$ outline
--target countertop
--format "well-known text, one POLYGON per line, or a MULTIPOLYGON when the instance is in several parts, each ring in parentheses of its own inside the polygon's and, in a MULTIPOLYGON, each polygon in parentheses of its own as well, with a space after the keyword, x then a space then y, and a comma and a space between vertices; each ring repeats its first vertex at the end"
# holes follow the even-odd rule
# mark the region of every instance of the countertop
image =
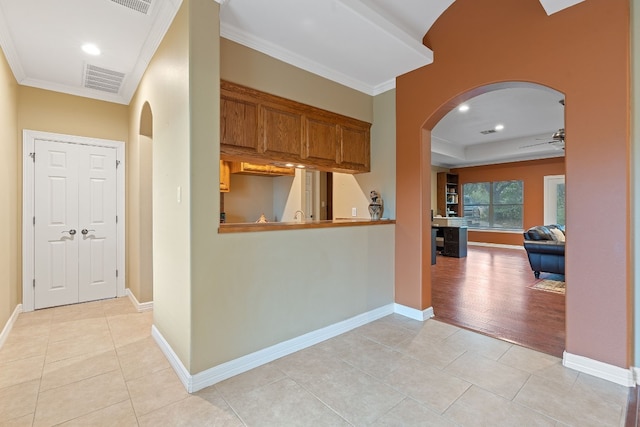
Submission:
POLYGON ((341 227, 364 226, 369 226, 395 224, 395 220, 383 219, 379 220, 359 219, 339 218, 334 220, 323 220, 315 221, 311 220, 291 222, 244 223, 225 223, 221 224, 217 232, 222 233, 257 232, 264 231, 290 230, 303 229, 328 228, 341 227))

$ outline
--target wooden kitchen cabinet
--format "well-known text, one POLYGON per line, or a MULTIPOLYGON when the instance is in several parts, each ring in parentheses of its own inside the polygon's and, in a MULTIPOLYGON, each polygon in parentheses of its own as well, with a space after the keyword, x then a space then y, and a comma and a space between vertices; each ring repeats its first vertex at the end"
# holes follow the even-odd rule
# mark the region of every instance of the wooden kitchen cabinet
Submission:
POLYGON ((319 116, 311 116, 307 115, 305 118, 305 128, 306 132, 304 140, 303 158, 306 162, 310 162, 321 165, 334 166, 339 152, 338 130, 335 121, 319 116))
POLYGON ((230 192, 230 167, 229 162, 224 161, 220 159, 220 192, 230 192))
POLYGON ((221 156, 228 160, 249 161, 255 159, 257 163, 288 163, 301 164, 313 169, 332 172, 357 173, 370 171, 370 124, 365 122, 225 81, 221 81, 221 156))
POLYGON ((293 108, 287 108, 283 105, 264 104, 260 106, 260 121, 259 125, 260 133, 260 142, 259 151, 264 157, 277 160, 280 159, 287 159, 299 161, 301 154, 303 134, 303 129, 302 124, 303 120, 302 115, 293 108))
POLYGON ((339 165, 343 168, 364 171, 370 171, 370 130, 369 126, 361 126, 345 124, 340 126, 340 139, 341 143, 340 148, 339 165))
POLYGON ((231 173, 249 175, 272 176, 294 176, 295 172, 294 168, 289 168, 266 164, 257 164, 245 162, 237 162, 230 162, 231 166, 230 169, 231 173))
POLYGON ((223 94, 221 97, 221 121, 220 126, 221 134, 221 138, 220 142, 222 149, 229 149, 241 154, 245 153, 251 155, 258 153, 258 107, 257 103, 242 98, 238 99, 223 94))

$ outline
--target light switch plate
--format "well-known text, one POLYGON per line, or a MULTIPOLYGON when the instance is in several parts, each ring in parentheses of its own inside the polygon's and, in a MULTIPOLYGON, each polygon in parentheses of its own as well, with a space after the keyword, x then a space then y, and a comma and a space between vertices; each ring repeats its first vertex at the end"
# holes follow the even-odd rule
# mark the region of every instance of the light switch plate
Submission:
POLYGON ((356 217, 357 215, 357 209, 356 207, 352 207, 352 213, 351 211, 352 217, 356 217))

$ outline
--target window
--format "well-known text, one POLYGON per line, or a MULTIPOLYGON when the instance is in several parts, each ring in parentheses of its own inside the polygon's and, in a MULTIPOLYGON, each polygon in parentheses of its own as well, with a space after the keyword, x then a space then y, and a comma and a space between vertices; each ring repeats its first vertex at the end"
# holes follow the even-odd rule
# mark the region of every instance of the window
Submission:
POLYGON ((523 181, 519 180, 506 181, 469 183, 463 185, 464 216, 467 220, 468 228, 485 229, 512 230, 522 230, 523 220, 523 181))

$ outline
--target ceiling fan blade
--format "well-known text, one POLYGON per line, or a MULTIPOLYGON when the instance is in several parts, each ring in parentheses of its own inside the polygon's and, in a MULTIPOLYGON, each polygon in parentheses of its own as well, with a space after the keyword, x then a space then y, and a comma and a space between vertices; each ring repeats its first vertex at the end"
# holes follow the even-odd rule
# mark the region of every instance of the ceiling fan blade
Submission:
POLYGON ((534 147, 534 146, 538 146, 548 144, 552 144, 558 141, 546 141, 544 142, 536 143, 523 146, 519 147, 520 149, 534 147))

